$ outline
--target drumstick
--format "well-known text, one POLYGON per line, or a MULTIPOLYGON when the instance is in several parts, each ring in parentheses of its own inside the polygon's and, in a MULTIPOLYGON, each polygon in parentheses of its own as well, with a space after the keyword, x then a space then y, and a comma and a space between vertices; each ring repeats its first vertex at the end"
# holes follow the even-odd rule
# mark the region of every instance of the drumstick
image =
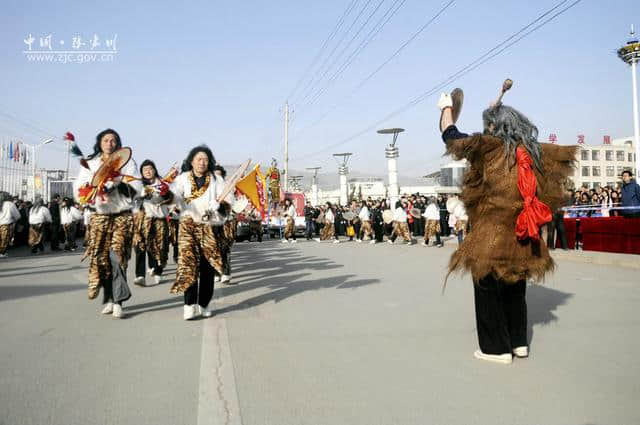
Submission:
POLYGON ((502 99, 504 95, 513 85, 513 81, 510 79, 505 79, 501 88, 500 94, 496 100, 492 105, 492 107, 495 107, 501 104, 502 99))

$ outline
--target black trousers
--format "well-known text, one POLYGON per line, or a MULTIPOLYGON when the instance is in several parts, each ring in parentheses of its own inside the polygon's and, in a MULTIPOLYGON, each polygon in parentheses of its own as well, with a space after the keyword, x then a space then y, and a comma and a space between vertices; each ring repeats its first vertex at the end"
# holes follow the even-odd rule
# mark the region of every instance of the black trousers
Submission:
POLYGON ((213 297, 214 287, 214 277, 215 271, 208 261, 201 255, 199 265, 199 279, 184 292, 184 301, 185 305, 189 305, 198 304, 203 307, 207 307, 213 297))
POLYGON ((568 247, 566 231, 564 225, 564 217, 562 213, 554 213, 552 217, 552 221, 547 224, 547 244, 548 248, 555 249, 556 243, 556 238, 555 233, 557 233, 557 238, 560 238, 562 248, 566 250, 568 247))
POLYGON ((158 265, 157 261, 152 254, 146 251, 142 251, 137 249, 135 250, 136 256, 136 277, 144 277, 146 272, 145 263, 145 259, 148 259, 148 265, 150 269, 153 268, 155 275, 162 275, 163 268, 158 265))
POLYGON ((511 353, 513 348, 527 345, 527 309, 525 297, 526 289, 526 281, 522 280, 514 284, 508 284, 489 275, 474 284, 476 322, 479 345, 482 352, 486 354, 500 354, 511 353))
POLYGON ((57 222, 53 222, 51 226, 51 238, 50 245, 52 250, 58 250, 59 248, 60 238, 61 226, 59 221, 57 222))

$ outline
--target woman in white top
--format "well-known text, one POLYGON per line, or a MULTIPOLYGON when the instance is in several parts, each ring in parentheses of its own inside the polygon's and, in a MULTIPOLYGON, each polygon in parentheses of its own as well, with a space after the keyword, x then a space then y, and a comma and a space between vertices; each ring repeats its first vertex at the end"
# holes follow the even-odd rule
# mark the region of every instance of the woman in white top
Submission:
POLYGON ((335 215, 331 203, 327 202, 326 207, 324 214, 324 226, 322 229, 320 237, 315 239, 318 242, 334 238, 334 243, 339 243, 339 239, 335 233, 335 225, 334 223, 335 219, 335 215))
POLYGON ((360 230, 357 241, 361 243, 364 238, 369 238, 373 241, 372 233, 371 214, 369 208, 369 206, 366 201, 362 201, 361 208, 358 216, 362 224, 360 230))
POLYGON ((166 204, 172 201, 173 195, 169 189, 169 185, 161 180, 158 175, 157 169, 153 161, 147 159, 141 163, 140 170, 143 186, 140 209, 136 214, 134 222, 135 229, 134 242, 134 247, 136 255, 136 277, 133 283, 140 286, 152 286, 145 281, 146 268, 145 259, 149 262, 149 273, 154 279, 153 284, 159 284, 168 257, 168 226, 166 218, 167 214, 166 204))
POLYGON ((183 164, 183 173, 178 176, 171 186, 175 201, 180 207, 180 219, 178 235, 179 243, 179 254, 176 280, 171 289, 170 293, 184 293, 184 320, 190 320, 200 316, 209 317, 213 315, 213 311, 207 308, 213 296, 215 271, 222 275, 223 269, 222 253, 212 226, 223 226, 229 206, 226 202, 222 206, 219 200, 223 187, 216 179, 213 172, 215 164, 215 160, 211 151, 207 146, 201 145, 192 149, 183 164))
POLYGON ((435 245, 442 247, 443 245, 440 238, 441 233, 440 224, 440 214, 439 207, 435 198, 431 197, 428 202, 428 205, 423 215, 426 221, 425 223, 424 236, 424 241, 421 245, 428 246, 429 244, 429 240, 435 236, 435 245))
POLYGON ((7 250, 11 240, 13 237, 13 229, 14 223, 20 219, 20 213, 15 204, 11 200, 11 196, 6 192, 0 192, 0 258, 4 258, 8 257, 7 250))
POLYGON ((407 222, 407 214, 406 209, 407 207, 405 203, 401 201, 397 201, 395 207, 393 219, 393 223, 394 227, 391 236, 388 241, 391 244, 393 244, 398 236, 402 237, 407 245, 412 245, 413 241, 410 234, 407 222))
MULTIPOLYGON (((105 183, 103 192, 97 195, 92 205, 96 212, 91 216, 89 244, 85 255, 89 257, 89 299, 95 299, 103 287, 103 314, 112 314, 114 318, 123 318, 122 303, 130 298, 131 294, 126 279, 126 271, 131 254, 131 247, 133 224, 132 210, 133 199, 141 189, 141 183, 135 180, 129 183, 123 182, 122 175, 139 176, 135 162, 131 159, 120 171, 120 175, 112 177, 105 183)), ((97 135, 93 154, 88 157, 87 164, 89 169, 82 167, 74 184, 74 193, 79 195, 79 190, 90 184, 94 174, 111 154, 122 147, 120 136, 114 129, 107 129, 97 135)))
POLYGON ((288 197, 284 202, 284 207, 285 211, 284 213, 286 221, 283 243, 296 243, 295 226, 296 210, 291 200, 288 197))
POLYGON ((75 240, 76 236, 77 221, 82 220, 83 216, 79 209, 74 206, 73 202, 69 197, 64 197, 62 203, 60 210, 61 222, 65 235, 65 242, 64 251, 74 251, 77 247, 75 240))
POLYGON ((461 201, 453 210, 453 214, 456 218, 455 230, 457 234, 457 238, 460 245, 466 235, 468 227, 468 217, 464 205, 461 201))
POLYGON ((44 250, 43 239, 45 227, 52 222, 52 218, 49 209, 45 206, 42 197, 37 197, 29 213, 29 245, 32 249, 32 253, 43 252, 44 250))

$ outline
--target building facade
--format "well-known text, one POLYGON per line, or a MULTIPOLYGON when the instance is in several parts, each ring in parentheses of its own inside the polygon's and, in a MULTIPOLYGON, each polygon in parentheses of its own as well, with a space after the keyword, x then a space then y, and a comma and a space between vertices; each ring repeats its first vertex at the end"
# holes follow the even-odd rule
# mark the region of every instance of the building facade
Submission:
POLYGON ((621 175, 624 170, 634 170, 636 162, 633 137, 627 137, 618 139, 612 140, 610 144, 594 145, 580 145, 580 149, 577 160, 577 166, 571 178, 576 188, 584 187, 589 188, 594 188, 608 186, 615 187, 621 184, 621 175))

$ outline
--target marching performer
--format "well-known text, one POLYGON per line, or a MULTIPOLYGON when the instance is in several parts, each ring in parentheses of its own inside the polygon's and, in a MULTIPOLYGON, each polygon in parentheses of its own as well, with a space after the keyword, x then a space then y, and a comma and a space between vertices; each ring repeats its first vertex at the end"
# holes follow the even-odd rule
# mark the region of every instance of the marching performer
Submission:
POLYGON ((551 220, 551 212, 559 207, 563 198, 563 184, 572 168, 577 148, 537 142, 537 127, 523 113, 501 103, 502 96, 512 85, 511 79, 504 82, 499 99, 483 112, 484 133, 468 135, 459 131, 455 125, 462 103, 462 90, 456 89, 451 95, 443 94, 437 104, 441 110, 440 126, 447 153, 457 160, 466 158, 470 165, 465 174, 461 197, 468 214, 471 230, 450 259, 449 272, 464 270, 471 273, 474 284, 477 331, 480 349, 475 351, 474 356, 479 359, 508 364, 516 357, 528 357, 527 328, 526 283, 528 279, 540 279, 554 268, 554 263, 549 255, 546 245, 540 241, 539 230, 541 225, 551 220))
POLYGON ((468 217, 463 203, 459 202, 455 207, 452 214, 455 220, 454 230, 455 230, 457 237, 458 243, 461 244, 466 236, 468 227, 468 217))
POLYGON ((21 216, 19 211, 8 192, 0 192, 0 258, 8 258, 7 250, 13 238, 13 232, 14 224, 19 220, 21 216))
POLYGON ((406 205, 403 201, 397 201, 395 207, 393 221, 393 229, 391 237, 388 240, 389 244, 393 244, 398 236, 402 237, 407 245, 412 245, 413 241, 411 236, 407 222, 407 218, 406 205))
POLYGON ((137 177, 138 171, 135 162, 130 158, 130 150, 123 148, 119 134, 114 129, 107 129, 97 135, 93 153, 84 162, 87 168, 82 167, 74 184, 74 191, 80 199, 85 199, 90 191, 97 191, 93 203, 96 212, 91 216, 89 243, 85 255, 89 257, 88 293, 89 299, 95 299, 103 287, 103 314, 112 314, 115 319, 123 316, 122 303, 130 298, 131 294, 126 279, 126 272, 131 253, 131 247, 133 226, 132 209, 133 199, 141 189, 141 182, 134 180, 127 184, 123 179, 123 175, 137 177))
POLYGON ((314 239, 318 242, 328 240, 334 238, 334 243, 340 243, 337 235, 335 232, 335 227, 334 220, 335 222, 335 217, 331 203, 327 202, 325 211, 324 212, 324 226, 322 229, 320 238, 314 239))
POLYGON ((44 204, 42 197, 37 197, 29 213, 29 245, 32 249, 32 253, 43 252, 44 250, 44 243, 43 245, 45 228, 53 221, 49 209, 44 204))
POLYGON ((63 198, 60 210, 61 223, 65 234, 65 242, 64 251, 74 251, 77 247, 76 240, 77 221, 83 219, 83 216, 79 209, 75 207, 72 199, 67 197, 63 198))
POLYGON ((424 231, 424 241, 421 245, 428 246, 431 238, 435 236, 435 245, 439 247, 443 247, 440 236, 441 232, 440 225, 440 213, 436 198, 429 198, 428 205, 423 215, 426 220, 424 231))
POLYGON ((369 209, 369 205, 366 201, 362 201, 360 211, 358 216, 362 224, 361 225, 357 240, 357 242, 362 242, 362 240, 366 238, 371 239, 372 243, 375 243, 372 236, 371 213, 369 209))
POLYGON ((248 240, 251 241, 254 235, 256 236, 258 242, 262 242, 263 229, 262 224, 262 217, 259 211, 254 207, 253 207, 248 215, 250 235, 248 240))
MULTIPOLYGON (((222 226, 214 225, 214 233, 217 238, 221 253, 223 270, 220 276, 216 271, 216 276, 213 282, 220 282, 224 284, 232 284, 231 271, 231 251, 237 236, 237 221, 234 211, 230 210, 226 212, 226 218, 222 226)), ((217 183, 221 189, 224 185, 227 174, 225 169, 221 166, 217 165, 213 168, 217 183)), ((229 194, 227 201, 230 205, 233 201, 233 195, 229 194)))
POLYGON ((134 223, 135 232, 134 243, 136 254, 136 276, 134 283, 141 286, 151 286, 145 283, 145 259, 149 265, 149 274, 154 280, 154 284, 159 284, 168 257, 168 230, 166 204, 172 201, 173 197, 168 184, 160 179, 154 162, 147 159, 140 166, 143 187, 140 210, 136 213, 134 223))
POLYGON ((214 312, 207 308, 213 296, 215 273, 223 274, 223 260, 219 241, 214 232, 213 225, 221 226, 230 206, 217 200, 223 189, 214 174, 215 160, 211 151, 206 145, 200 145, 190 151, 183 165, 183 173, 176 178, 172 185, 175 201, 180 206, 180 220, 178 236, 179 242, 179 254, 176 280, 171 289, 170 293, 184 293, 184 320, 191 320, 200 316, 211 317, 214 312))
POLYGON ((286 198, 284 202, 284 213, 286 224, 284 234, 284 238, 283 243, 296 243, 295 225, 296 211, 295 207, 290 199, 286 198))

